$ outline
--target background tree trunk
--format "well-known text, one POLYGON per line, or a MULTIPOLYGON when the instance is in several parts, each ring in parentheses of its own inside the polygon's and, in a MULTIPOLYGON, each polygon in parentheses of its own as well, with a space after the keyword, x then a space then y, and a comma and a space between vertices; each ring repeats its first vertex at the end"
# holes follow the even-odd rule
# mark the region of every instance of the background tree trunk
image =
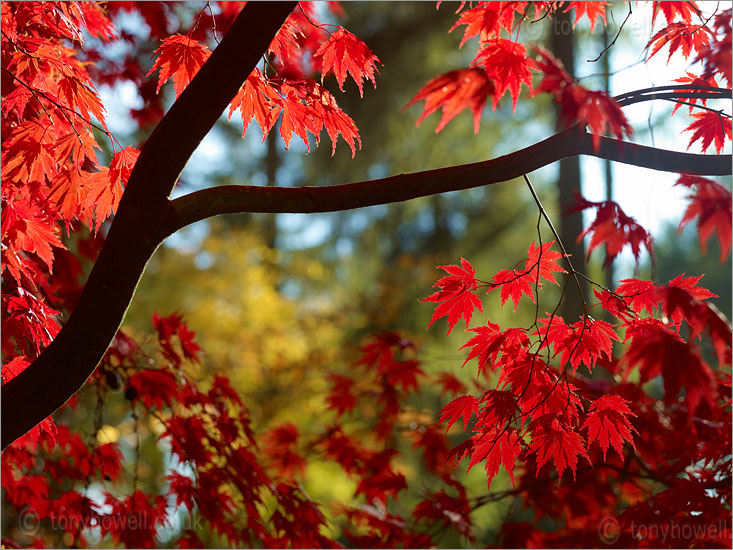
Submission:
MULTIPOLYGON (((565 11, 558 10, 553 19, 552 31, 550 46, 555 56, 560 60, 571 75, 575 76, 574 40, 571 14, 565 11)), ((585 251, 583 242, 576 242, 578 236, 583 229, 582 220, 582 213, 578 212, 559 218, 559 234, 576 270, 586 273, 585 251)), ((560 161, 559 165, 558 186, 559 192, 558 205, 561 213, 575 202, 574 192, 580 192, 580 162, 578 157, 570 157, 560 161)), ((571 285, 565 295, 561 308, 561 315, 569 322, 576 320, 583 312, 583 306, 581 298, 571 285)), ((559 103, 555 103, 558 130, 564 129, 567 121, 561 120, 561 107, 559 103)), ((583 279, 581 285, 584 295, 588 296, 588 285, 583 279)))

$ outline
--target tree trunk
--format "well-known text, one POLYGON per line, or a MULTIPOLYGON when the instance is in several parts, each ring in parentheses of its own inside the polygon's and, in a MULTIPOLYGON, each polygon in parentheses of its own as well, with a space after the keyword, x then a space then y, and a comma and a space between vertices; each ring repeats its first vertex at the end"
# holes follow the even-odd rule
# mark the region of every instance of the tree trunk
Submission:
MULTIPOLYGON (((566 11, 558 10, 553 19, 552 33, 550 46, 554 54, 563 64, 568 72, 574 77, 575 72, 574 41, 571 14, 566 11)), ((559 226, 559 234, 576 270, 586 273, 584 242, 577 242, 577 237, 582 231, 582 213, 578 212, 565 216, 561 216, 559 226)), ((580 163, 578 157, 570 157, 560 161, 558 181, 559 196, 558 205, 562 213, 575 202, 575 192, 580 193, 580 163)), ((561 315, 569 322, 575 321, 584 311, 582 299, 571 284, 565 295, 561 308, 561 315)), ((561 104, 555 103, 556 109, 557 129, 561 131, 565 127, 568 121, 562 120, 561 104)), ((588 295, 587 283, 582 279, 581 284, 584 295, 588 295)))

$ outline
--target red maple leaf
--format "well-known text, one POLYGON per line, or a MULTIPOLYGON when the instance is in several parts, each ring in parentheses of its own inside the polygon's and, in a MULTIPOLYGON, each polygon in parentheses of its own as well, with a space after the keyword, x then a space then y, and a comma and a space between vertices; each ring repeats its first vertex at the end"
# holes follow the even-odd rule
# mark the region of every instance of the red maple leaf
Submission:
POLYGON ((472 437, 473 447, 468 472, 475 465, 484 460, 489 488, 494 476, 499 472, 502 465, 514 484, 514 471, 517 459, 521 451, 521 437, 514 428, 493 427, 472 437))
POLYGON ((146 75, 147 77, 160 68, 158 84, 156 91, 158 93, 162 85, 172 77, 177 98, 181 94, 210 55, 209 49, 188 36, 176 35, 164 39, 161 45, 155 52, 158 56, 150 70, 146 75))
POLYGON ((662 310, 675 326, 678 331, 683 318, 692 328, 691 340, 701 332, 708 318, 706 308, 700 301, 717 296, 705 288, 696 286, 702 275, 695 277, 685 277, 683 273, 670 281, 668 285, 657 287, 657 301, 662 304, 662 310))
POLYGON ((598 150, 600 143, 600 136, 608 130, 618 138, 633 135, 633 129, 628 122, 619 104, 605 91, 595 91, 589 90, 578 84, 567 72, 562 63, 549 52, 541 47, 534 47, 540 57, 535 66, 543 72, 543 77, 538 90, 549 92, 555 96, 555 101, 561 104, 562 118, 567 126, 577 123, 588 126, 592 133, 593 149, 598 150))
POLYGON ((683 131, 693 131, 693 134, 688 145, 688 150, 698 139, 701 143, 700 146, 703 153, 707 150, 711 143, 714 143, 717 154, 721 153, 724 146, 726 137, 730 141, 732 132, 732 123, 730 118, 724 117, 719 113, 708 111, 700 113, 693 113, 689 115, 696 119, 683 131))
POLYGON ((152 497, 137 489, 132 495, 123 497, 119 500, 111 494, 106 494, 105 505, 112 511, 100 519, 101 533, 103 537, 107 534, 111 535, 114 541, 127 547, 146 548, 155 546, 158 529, 168 524, 166 513, 166 499, 162 496, 152 497))
POLYGON ((321 125, 325 128, 332 144, 332 157, 335 153, 336 143, 340 134, 352 150, 352 157, 355 157, 355 145, 361 146, 361 139, 355 123, 352 118, 340 109, 334 96, 324 88, 314 81, 307 81, 310 88, 305 104, 313 110, 313 115, 319 121, 318 132, 315 137, 318 144, 321 125))
POLYGON ((709 366, 700 356, 695 346, 683 340, 675 333, 663 326, 658 324, 634 330, 632 341, 627 350, 624 359, 629 366, 639 365, 641 384, 662 375, 664 385, 664 401, 669 404, 675 403, 680 390, 684 388, 688 415, 691 419, 702 401, 712 408, 714 404, 716 383, 713 372, 709 366))
POLYGON ((690 22, 692 16, 701 13, 695 1, 656 1, 652 3, 653 9, 652 24, 654 23, 661 8, 668 24, 673 22, 677 16, 685 22, 690 22))
POLYGON ((617 293, 625 298, 635 312, 639 314, 645 309, 651 316, 656 308, 656 287, 654 283, 650 281, 640 280, 634 278, 622 279, 618 288, 617 293))
POLYGON ((646 46, 648 49, 654 42, 655 44, 648 58, 649 60, 664 46, 669 45, 669 49, 668 62, 677 50, 680 49, 684 58, 687 59, 693 51, 699 53, 706 50, 709 45, 709 40, 712 33, 707 27, 680 22, 676 22, 671 24, 657 32, 649 41, 646 46))
POLYGON ((559 284, 555 279, 553 272, 566 273, 564 269, 556 263, 563 255, 559 252, 550 250, 555 241, 544 242, 540 247, 536 247, 534 241, 529 245, 528 256, 525 266, 530 278, 533 282, 539 279, 544 279, 555 284, 559 284))
POLYGON ((243 130, 242 135, 244 136, 253 117, 262 130, 264 142, 271 129, 275 124, 282 108, 280 98, 276 91, 263 76, 259 69, 255 69, 248 77, 231 102, 228 114, 229 120, 235 111, 239 109, 243 122, 243 130))
POLYGON ((156 407, 162 410, 166 405, 170 406, 177 392, 177 380, 175 376, 171 371, 163 369, 147 369, 135 373, 130 376, 126 393, 129 395, 134 395, 135 399, 140 399, 147 408, 156 407))
POLYGON ((501 303, 502 307, 510 296, 514 304, 514 312, 523 295, 529 296, 534 301, 535 300, 531 284, 536 284, 540 289, 542 279, 558 284, 554 277, 553 272, 566 272, 554 262, 563 256, 558 252, 549 250, 554 241, 547 242, 536 248, 534 241, 530 245, 524 271, 504 269, 497 273, 492 280, 487 293, 501 286, 501 303))
POLYGON ((371 80, 376 89, 375 71, 378 72, 376 63, 382 63, 379 59, 368 47, 365 43, 341 26, 337 31, 331 34, 329 39, 320 46, 314 55, 314 59, 320 62, 322 78, 331 71, 335 74, 340 89, 343 93, 343 86, 348 72, 359 88, 361 97, 363 97, 363 89, 362 80, 367 79, 371 80))
POLYGON ((510 296, 514 304, 514 310, 515 312, 523 295, 529 296, 534 303, 534 297, 530 283, 534 281, 529 277, 527 272, 504 269, 497 273, 492 279, 491 284, 487 292, 494 290, 501 287, 501 303, 502 308, 510 296))
POLYGON ((518 408, 517 398, 512 390, 490 390, 484 394, 481 400, 484 405, 477 424, 481 427, 488 426, 506 426, 506 424, 514 419, 518 408))
POLYGON ((288 477, 293 476, 296 472, 303 476, 305 471, 306 461, 297 451, 297 444, 299 437, 299 433, 297 427, 288 421, 278 426, 269 430, 263 436, 265 443, 264 449, 265 455, 269 457, 274 467, 277 468, 281 475, 288 477))
POLYGON ((575 19, 572 26, 575 27, 580 19, 585 15, 589 20, 591 25, 590 29, 592 34, 598 17, 602 17, 604 25, 606 25, 606 7, 609 2, 601 1, 588 2, 582 1, 573 1, 568 3, 567 7, 565 11, 575 10, 575 19))
POLYGON ((452 374, 447 372, 441 372, 437 374, 436 383, 440 386, 443 393, 462 394, 466 392, 466 385, 452 374))
POLYGON ((92 174, 87 178, 88 192, 84 207, 93 208, 95 213, 95 223, 94 228, 97 232, 101 224, 111 213, 115 213, 140 152, 138 149, 129 146, 121 151, 115 153, 109 168, 104 167, 98 172, 92 174))
POLYGON ((461 25, 466 25, 463 37, 458 47, 462 47, 470 38, 479 35, 481 40, 485 41, 500 30, 500 25, 499 10, 489 2, 481 2, 479 6, 462 12, 458 20, 448 31, 451 32, 461 25))
POLYGON ((405 109, 420 101, 425 100, 423 111, 417 121, 418 126, 429 115, 441 108, 442 112, 441 119, 435 131, 440 132, 447 124, 452 119, 466 108, 470 108, 473 114, 474 132, 478 132, 480 125, 481 114, 488 97, 494 90, 494 85, 483 70, 476 68, 466 68, 448 72, 433 78, 424 86, 417 93, 404 108, 405 109))
POLYGON ((175 495, 175 506, 178 507, 182 504, 190 511, 194 508, 196 500, 196 488, 191 478, 183 475, 174 470, 165 478, 169 484, 168 495, 175 495))
MULTIPOLYGON (((718 87, 714 77, 705 77, 696 75, 688 71, 685 71, 686 75, 673 81, 688 84, 692 86, 703 86, 718 87)), ((690 113, 692 112, 696 103, 700 101, 702 105, 707 105, 707 100, 704 98, 697 99, 699 98, 687 98, 685 101, 690 104, 688 108, 690 113)), ((676 103, 673 110, 673 115, 683 104, 681 103, 676 103)), ((692 88, 688 88, 680 87, 677 91, 692 91, 692 88)))
POLYGON ((696 218, 701 252, 706 253, 707 242, 711 235, 716 231, 721 251, 720 263, 725 261, 731 249, 731 226, 733 217, 731 203, 731 193, 728 189, 714 181, 697 176, 683 175, 678 180, 675 185, 682 185, 696 188, 696 192, 686 198, 691 201, 684 213, 678 229, 679 234, 689 222, 696 218))
POLYGON ((544 329, 540 329, 536 334, 541 335, 544 340, 542 347, 552 345, 554 349, 554 356, 560 355, 562 365, 569 364, 573 367, 573 374, 577 371, 578 366, 583 362, 591 372, 595 364, 596 360, 604 358, 608 359, 612 357, 612 341, 619 341, 619 337, 614 330, 612 325, 606 322, 584 317, 572 324, 566 325, 563 319, 555 315, 551 320, 547 318, 538 320, 539 325, 545 325, 544 329))
POLYGON ((636 431, 629 421, 627 417, 636 416, 629 408, 626 400, 617 395, 603 395, 593 402, 582 428, 588 430, 588 446, 597 439, 603 451, 604 462, 606 458, 606 453, 610 444, 615 450, 623 460, 623 443, 627 440, 635 450, 632 433, 636 431))
POLYGON ((328 409, 336 411, 337 416, 341 415, 345 412, 352 410, 356 404, 356 399, 352 393, 351 390, 355 382, 353 379, 333 373, 328 376, 333 385, 329 394, 326 398, 328 405, 328 409))
POLYGON ((482 64, 488 80, 494 84, 493 99, 493 108, 495 109, 499 100, 508 89, 512 97, 514 110, 518 99, 521 84, 526 84, 532 96, 532 74, 530 69, 535 68, 535 62, 527 57, 524 45, 506 39, 499 38, 483 45, 472 62, 472 65, 482 64))
POLYGON ((455 399, 443 407, 440 412, 439 422, 443 423, 448 422, 446 433, 451 427, 459 418, 463 417, 464 429, 468 429, 468 422, 472 414, 478 414, 479 408, 479 402, 473 395, 463 395, 455 399))
POLYGON ((475 277, 475 269, 467 260, 460 258, 461 266, 455 265, 438 266, 449 274, 438 281, 434 286, 441 289, 420 302, 431 302, 440 304, 436 307, 428 328, 438 319, 444 316, 448 316, 448 335, 462 316, 467 328, 476 307, 483 312, 480 298, 472 292, 478 287, 475 277))
POLYGON ((578 236, 579 243, 586 235, 591 234, 587 255, 589 258, 594 249, 605 243, 606 255, 603 265, 605 267, 611 264, 615 258, 626 245, 630 245, 635 259, 638 263, 641 246, 644 246, 653 259, 653 239, 650 234, 631 217, 626 215, 619 205, 614 201, 609 200, 600 202, 588 201, 578 194, 576 194, 577 203, 565 213, 578 212, 590 208, 596 208, 597 212, 595 220, 578 236))
POLYGON ((493 371, 498 365, 497 361, 499 353, 515 353, 520 350, 525 350, 530 346, 529 338, 523 329, 510 329, 502 332, 497 324, 489 322, 486 326, 477 327, 469 330, 477 334, 459 349, 472 348, 463 364, 464 366, 469 361, 476 358, 478 362, 478 372, 479 376, 489 365, 493 371))
POLYGON ((627 304, 624 300, 606 290, 599 292, 595 289, 593 289, 594 294, 601 302, 601 306, 602 308, 616 317, 625 321, 630 321, 633 317, 633 313, 627 304))
POLYGON ((574 480, 579 457, 585 458, 590 464, 590 459, 586 451, 584 441, 581 435, 562 423, 552 415, 545 415, 532 422, 532 439, 529 447, 530 453, 536 453, 537 467, 537 475, 545 464, 552 460, 558 473, 558 486, 561 480, 563 472, 568 468, 572 471, 574 480))

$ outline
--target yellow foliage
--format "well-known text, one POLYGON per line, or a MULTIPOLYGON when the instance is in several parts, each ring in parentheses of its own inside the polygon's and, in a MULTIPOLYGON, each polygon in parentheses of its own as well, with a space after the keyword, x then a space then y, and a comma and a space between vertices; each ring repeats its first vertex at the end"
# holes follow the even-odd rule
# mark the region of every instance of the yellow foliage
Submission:
POLYGON ((165 248, 154 257, 138 290, 138 296, 128 317, 139 328, 148 328, 153 310, 164 316, 176 311, 182 314, 204 351, 204 365, 209 369, 230 378, 235 388, 245 396, 245 402, 261 426, 277 419, 295 421, 308 415, 324 413, 323 396, 327 388, 325 374, 337 363, 342 347, 342 334, 346 324, 338 306, 328 294, 295 298, 285 293, 288 283, 283 274, 294 274, 300 280, 328 281, 329 272, 319 261, 300 258, 281 268, 282 254, 265 246, 257 236, 240 229, 229 228, 224 231, 215 231, 202 242, 201 250, 189 252, 165 248))

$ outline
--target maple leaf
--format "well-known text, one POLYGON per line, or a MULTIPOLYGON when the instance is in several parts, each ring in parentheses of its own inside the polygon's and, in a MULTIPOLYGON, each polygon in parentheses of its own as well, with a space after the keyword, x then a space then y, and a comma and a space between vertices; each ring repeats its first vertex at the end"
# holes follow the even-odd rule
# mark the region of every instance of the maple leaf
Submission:
POLYGON ((481 2, 479 6, 462 12, 458 20, 448 31, 451 32, 461 25, 466 25, 463 37, 458 48, 460 48, 470 39, 475 36, 479 35, 482 41, 486 41, 491 36, 497 33, 500 29, 500 22, 499 13, 495 7, 489 2, 481 2))
POLYGON ((634 257, 637 262, 642 245, 646 248, 652 258, 654 257, 653 248, 653 239, 650 234, 631 217, 626 215, 616 202, 610 200, 599 202, 588 201, 576 193, 576 204, 565 213, 578 212, 590 208, 596 208, 597 214, 594 220, 578 237, 578 243, 587 235, 591 235, 587 253, 588 259, 594 249, 605 243, 606 255, 603 265, 608 266, 627 244, 631 246, 634 257))
POLYGON ((459 418, 463 417, 464 427, 466 430, 468 427, 468 422, 472 414, 478 414, 479 408, 479 402, 473 395, 464 395, 455 399, 443 407, 440 412, 439 423, 449 422, 446 428, 446 433, 459 418))
POLYGON ((51 272, 54 255, 52 247, 64 248, 58 234, 58 228, 53 219, 37 205, 24 198, 13 201, 3 201, 2 231, 3 243, 17 254, 22 251, 32 252, 42 259, 51 272))
POLYGON ((606 6, 608 6, 608 2, 602 1, 589 2, 581 1, 573 1, 568 3, 567 8, 564 10, 567 12, 574 8, 575 12, 575 19, 572 26, 575 27, 580 19, 585 16, 589 19, 591 27, 589 28, 592 34, 598 18, 600 16, 603 20, 603 24, 606 25, 606 6))
POLYGON ((135 373, 130 376, 127 387, 135 390, 128 393, 135 396, 135 399, 140 399, 146 407, 150 408, 155 407, 162 410, 166 405, 170 406, 173 399, 177 391, 177 380, 175 376, 171 371, 162 369, 146 369, 135 373))
POLYGON ((514 304, 515 312, 523 295, 529 296, 534 303, 535 300, 531 284, 536 284, 540 289, 542 279, 558 284, 554 277, 553 272, 566 272, 554 262, 562 256, 559 252, 549 250, 554 241, 547 242, 536 248, 534 241, 530 244, 524 271, 510 270, 506 269, 499 272, 493 277, 487 293, 501 286, 501 302, 502 308, 510 296, 514 304))
POLYGON ((557 285, 560 285, 555 279, 553 272, 566 273, 564 269, 555 263, 558 260, 563 257, 560 252, 550 250, 555 241, 544 242, 540 247, 536 247, 534 241, 529 245, 528 258, 525 265, 526 270, 533 282, 538 280, 539 278, 544 279, 557 285))
POLYGON ((178 507, 182 504, 191 512, 195 504, 196 490, 191 478, 183 475, 176 471, 173 471, 165 478, 169 483, 168 495, 175 495, 175 506, 178 507))
POLYGON ((656 287, 654 283, 650 281, 640 280, 634 278, 622 279, 616 293, 626 298, 635 312, 640 313, 645 309, 651 316, 656 308, 656 287))
POLYGON ((515 312, 523 295, 529 296, 534 304, 534 296, 530 282, 530 277, 525 277, 529 273, 513 270, 504 269, 500 271, 492 278, 491 283, 487 292, 494 290, 501 287, 501 303, 502 308, 510 296, 514 304, 514 310, 515 312))
POLYGON ((159 78, 156 92, 157 94, 163 84, 172 78, 177 98, 194 77, 211 53, 206 46, 200 44, 189 36, 175 35, 164 39, 161 45, 154 53, 158 55, 152 67, 146 75, 147 77, 160 68, 159 78))
POLYGON ((351 391, 355 381, 348 377, 332 373, 329 378, 333 385, 328 396, 326 397, 326 401, 330 410, 335 410, 337 415, 340 416, 345 412, 352 410, 356 404, 356 399, 351 391))
POLYGON ((411 359, 410 360, 398 361, 393 362, 385 373, 387 381, 391 387, 396 387, 401 386, 404 393, 409 393, 410 389, 418 390, 419 386, 418 377, 424 377, 426 373, 420 368, 420 364, 417 360, 411 359))
POLYGON ((2 384, 4 384, 15 377, 27 367, 30 363, 22 356, 17 356, 2 366, 1 372, 2 384))
POLYGON ((532 76, 530 69, 535 68, 535 62, 527 57, 524 45, 506 39, 499 38, 486 44, 479 50, 471 65, 482 64, 487 77, 494 85, 493 98, 493 108, 495 109, 499 100, 508 89, 512 97, 514 111, 518 99, 520 87, 522 83, 526 84, 532 96, 532 76))
POLYGON ((689 222, 697 217, 698 233, 701 251, 706 254, 707 242, 711 235, 716 231, 721 251, 720 263, 725 261, 731 249, 731 222, 733 218, 731 203, 731 192, 723 186, 711 180, 697 176, 682 175, 674 185, 683 185, 689 187, 696 187, 696 192, 686 198, 691 201, 684 213, 678 229, 679 234, 689 222))
POLYGON ((428 328, 438 319, 444 316, 448 316, 448 335, 459 320, 463 316, 467 328, 475 308, 483 312, 480 298, 472 292, 478 287, 475 277, 475 269, 467 260, 460 258, 461 266, 455 265, 437 266, 450 274, 440 279, 434 286, 441 289, 420 302, 431 302, 440 304, 436 307, 428 328))
POLYGON ((99 525, 103 526, 102 535, 110 534, 115 542, 123 544, 128 547, 146 548, 155 546, 156 536, 159 529, 168 523, 166 515, 166 502, 163 496, 152 497, 137 489, 134 494, 118 499, 110 494, 106 495, 105 504, 112 511, 100 519, 99 525))
POLYGON ((690 116, 697 119, 682 131, 694 131, 688 145, 688 149, 699 139, 701 150, 704 154, 711 143, 714 143, 717 154, 721 153, 724 146, 726 137, 730 141, 732 133, 732 123, 730 118, 727 118, 716 112, 707 111, 700 113, 692 113, 690 116))
POLYGON ((574 480, 579 457, 585 458, 590 464, 590 459, 586 451, 584 441, 581 435, 562 423, 552 415, 545 415, 533 421, 531 426, 532 436, 529 451, 536 454, 537 466, 537 476, 543 466, 552 460, 558 473, 558 486, 562 478, 563 472, 568 468, 572 471, 574 480))
MULTIPOLYGON (((686 83, 692 86, 703 86, 718 87, 714 77, 705 77, 696 75, 688 71, 685 71, 685 76, 675 79, 674 82, 686 83)), ((693 97, 685 100, 689 104, 688 108, 690 113, 692 113, 695 105, 699 100, 702 105, 707 105, 707 99, 703 98, 698 99, 693 97)), ((683 104, 681 103, 676 103, 673 109, 673 115, 683 104)), ((690 88, 680 87, 677 91, 683 92, 693 90, 690 88)))
POLYGON ((106 443, 97 447, 96 451, 92 456, 92 467, 97 471, 100 478, 106 481, 114 481, 121 478, 123 471, 122 461, 123 457, 116 443, 106 443))
POLYGON ((375 70, 377 73, 376 63, 381 63, 378 57, 369 49, 365 43, 342 27, 339 27, 337 31, 331 34, 329 39, 321 45, 314 55, 314 59, 320 62, 322 78, 331 71, 335 74, 340 89, 343 93, 343 86, 348 72, 359 88, 361 97, 363 97, 363 79, 370 79, 376 89, 375 70))
POLYGON ((264 452, 283 476, 289 477, 293 475, 297 472, 303 475, 305 471, 306 460, 296 451, 299 434, 297 427, 288 421, 276 427, 271 429, 264 435, 265 445, 264 452))
POLYGON ((22 287, 17 287, 15 294, 3 295, 3 329, 8 335, 13 337, 22 349, 26 343, 31 344, 37 356, 41 350, 51 343, 61 328, 55 318, 60 312, 48 306, 22 287))
POLYGON ((243 129, 242 136, 244 136, 253 117, 262 130, 263 135, 262 139, 263 143, 272 128, 275 124, 282 108, 280 97, 258 69, 254 69, 231 102, 228 114, 230 120, 233 113, 239 109, 243 122, 243 129))
POLYGON ((466 68, 452 71, 440 75, 432 79, 424 86, 418 92, 403 109, 407 108, 420 101, 425 100, 423 111, 416 123, 419 127, 421 121, 441 107, 442 113, 441 119, 435 131, 440 132, 452 119, 466 108, 470 108, 473 115, 474 133, 478 133, 480 125, 481 114, 488 98, 494 91, 494 85, 483 70, 476 68, 466 68))
POLYGON ((536 65, 544 74, 538 90, 549 92, 555 96, 555 101, 561 104, 561 117, 568 126, 577 122, 590 128, 594 150, 599 150, 600 142, 600 135, 609 130, 618 138, 633 135, 633 129, 628 122, 619 104, 605 91, 595 91, 589 90, 578 84, 567 72, 562 63, 549 52, 541 47, 534 47, 539 55, 539 59, 536 65))
POLYGON ((684 273, 669 281, 669 285, 657 287, 657 300, 661 303, 664 314, 670 319, 678 331, 682 320, 686 320, 692 329, 690 340, 697 336, 704 326, 707 319, 707 312, 705 306, 700 301, 717 296, 705 288, 695 286, 703 276, 691 277, 685 277, 684 273))
POLYGON ((452 374, 448 372, 440 372, 437 376, 437 384, 439 384, 443 393, 462 394, 466 392, 466 385, 452 374))
POLYGON ((701 13, 695 1, 656 1, 652 3, 653 10, 652 23, 654 23, 661 8, 668 24, 672 23, 677 16, 685 22, 690 22, 692 16, 701 13))
POLYGON ((602 308, 616 317, 625 321, 630 321, 633 317, 633 313, 624 300, 606 290, 599 292, 595 289, 593 289, 594 294, 601 302, 601 306, 602 308))
POLYGON ((580 363, 584 363, 591 372, 597 360, 603 357, 612 358, 612 340, 620 341, 612 325, 606 322, 583 317, 578 321, 570 325, 566 325, 563 319, 556 315, 552 319, 548 318, 538 320, 539 325, 544 325, 544 333, 541 328, 535 334, 543 336, 544 342, 541 347, 552 345, 554 349, 554 356, 561 355, 561 361, 562 365, 569 363, 573 368, 574 375, 580 363))
MULTIPOLYGON (((335 153, 336 144, 339 134, 346 141, 352 152, 352 159, 355 155, 356 143, 361 149, 361 139, 353 119, 340 109, 334 96, 324 88, 314 81, 307 81, 310 87, 308 96, 306 100, 306 105, 313 109, 313 114, 326 130, 332 144, 332 157, 335 153)), ((317 143, 320 129, 316 137, 317 143)))
POLYGON ((486 326, 477 327, 468 330, 477 334, 459 349, 463 349, 468 347, 472 348, 462 366, 476 357, 478 364, 478 372, 479 376, 489 365, 492 370, 498 366, 497 362, 499 353, 515 353, 520 350, 526 350, 529 346, 529 339, 523 329, 512 329, 502 332, 497 324, 489 322, 486 326))
POLYGON ((669 404, 676 402, 678 393, 684 388, 688 415, 691 419, 702 400, 709 406, 713 407, 716 384, 712 370, 700 356, 695 346, 683 340, 675 333, 663 326, 655 325, 634 331, 631 343, 627 349, 624 360, 629 366, 638 365, 642 384, 662 374, 664 386, 664 401, 669 404))
POLYGON ((481 401, 484 403, 484 408, 481 412, 477 425, 482 426, 504 426, 515 418, 518 407, 517 399, 512 390, 506 390, 502 391, 496 390, 490 390, 484 394, 481 401))
POLYGON ((669 49, 668 62, 677 50, 681 49, 682 54, 685 59, 689 57, 693 50, 698 53, 704 51, 709 45, 709 40, 712 33, 707 27, 678 22, 673 23, 657 32, 649 41, 646 46, 647 48, 656 42, 647 60, 652 58, 657 52, 665 46, 669 44, 669 49))
POLYGON ((94 231, 98 231, 101 224, 111 213, 115 213, 140 152, 138 149, 129 146, 121 151, 115 153, 109 168, 104 167, 98 172, 91 174, 86 181, 88 188, 87 199, 84 206, 88 208, 93 206, 95 213, 94 231))
POLYGON ((513 428, 506 429, 494 427, 472 437, 473 449, 468 471, 475 465, 484 460, 488 485, 490 489, 491 482, 502 465, 509 476, 514 485, 514 470, 518 456, 521 452, 521 439, 518 432, 513 428))
POLYGON ((588 429, 588 442, 589 448, 593 441, 598 440, 603 452, 604 462, 606 458, 606 453, 610 444, 614 449, 623 460, 623 443, 627 440, 635 450, 632 432, 638 433, 630 423, 627 417, 636 416, 628 407, 629 402, 617 395, 604 395, 593 401, 582 429, 588 429))
POLYGON ((84 118, 90 119, 92 114, 106 129, 105 114, 105 110, 97 91, 93 86, 91 81, 84 82, 82 79, 73 77, 61 77, 58 82, 59 97, 64 99, 70 108, 74 110, 78 110, 84 118))

